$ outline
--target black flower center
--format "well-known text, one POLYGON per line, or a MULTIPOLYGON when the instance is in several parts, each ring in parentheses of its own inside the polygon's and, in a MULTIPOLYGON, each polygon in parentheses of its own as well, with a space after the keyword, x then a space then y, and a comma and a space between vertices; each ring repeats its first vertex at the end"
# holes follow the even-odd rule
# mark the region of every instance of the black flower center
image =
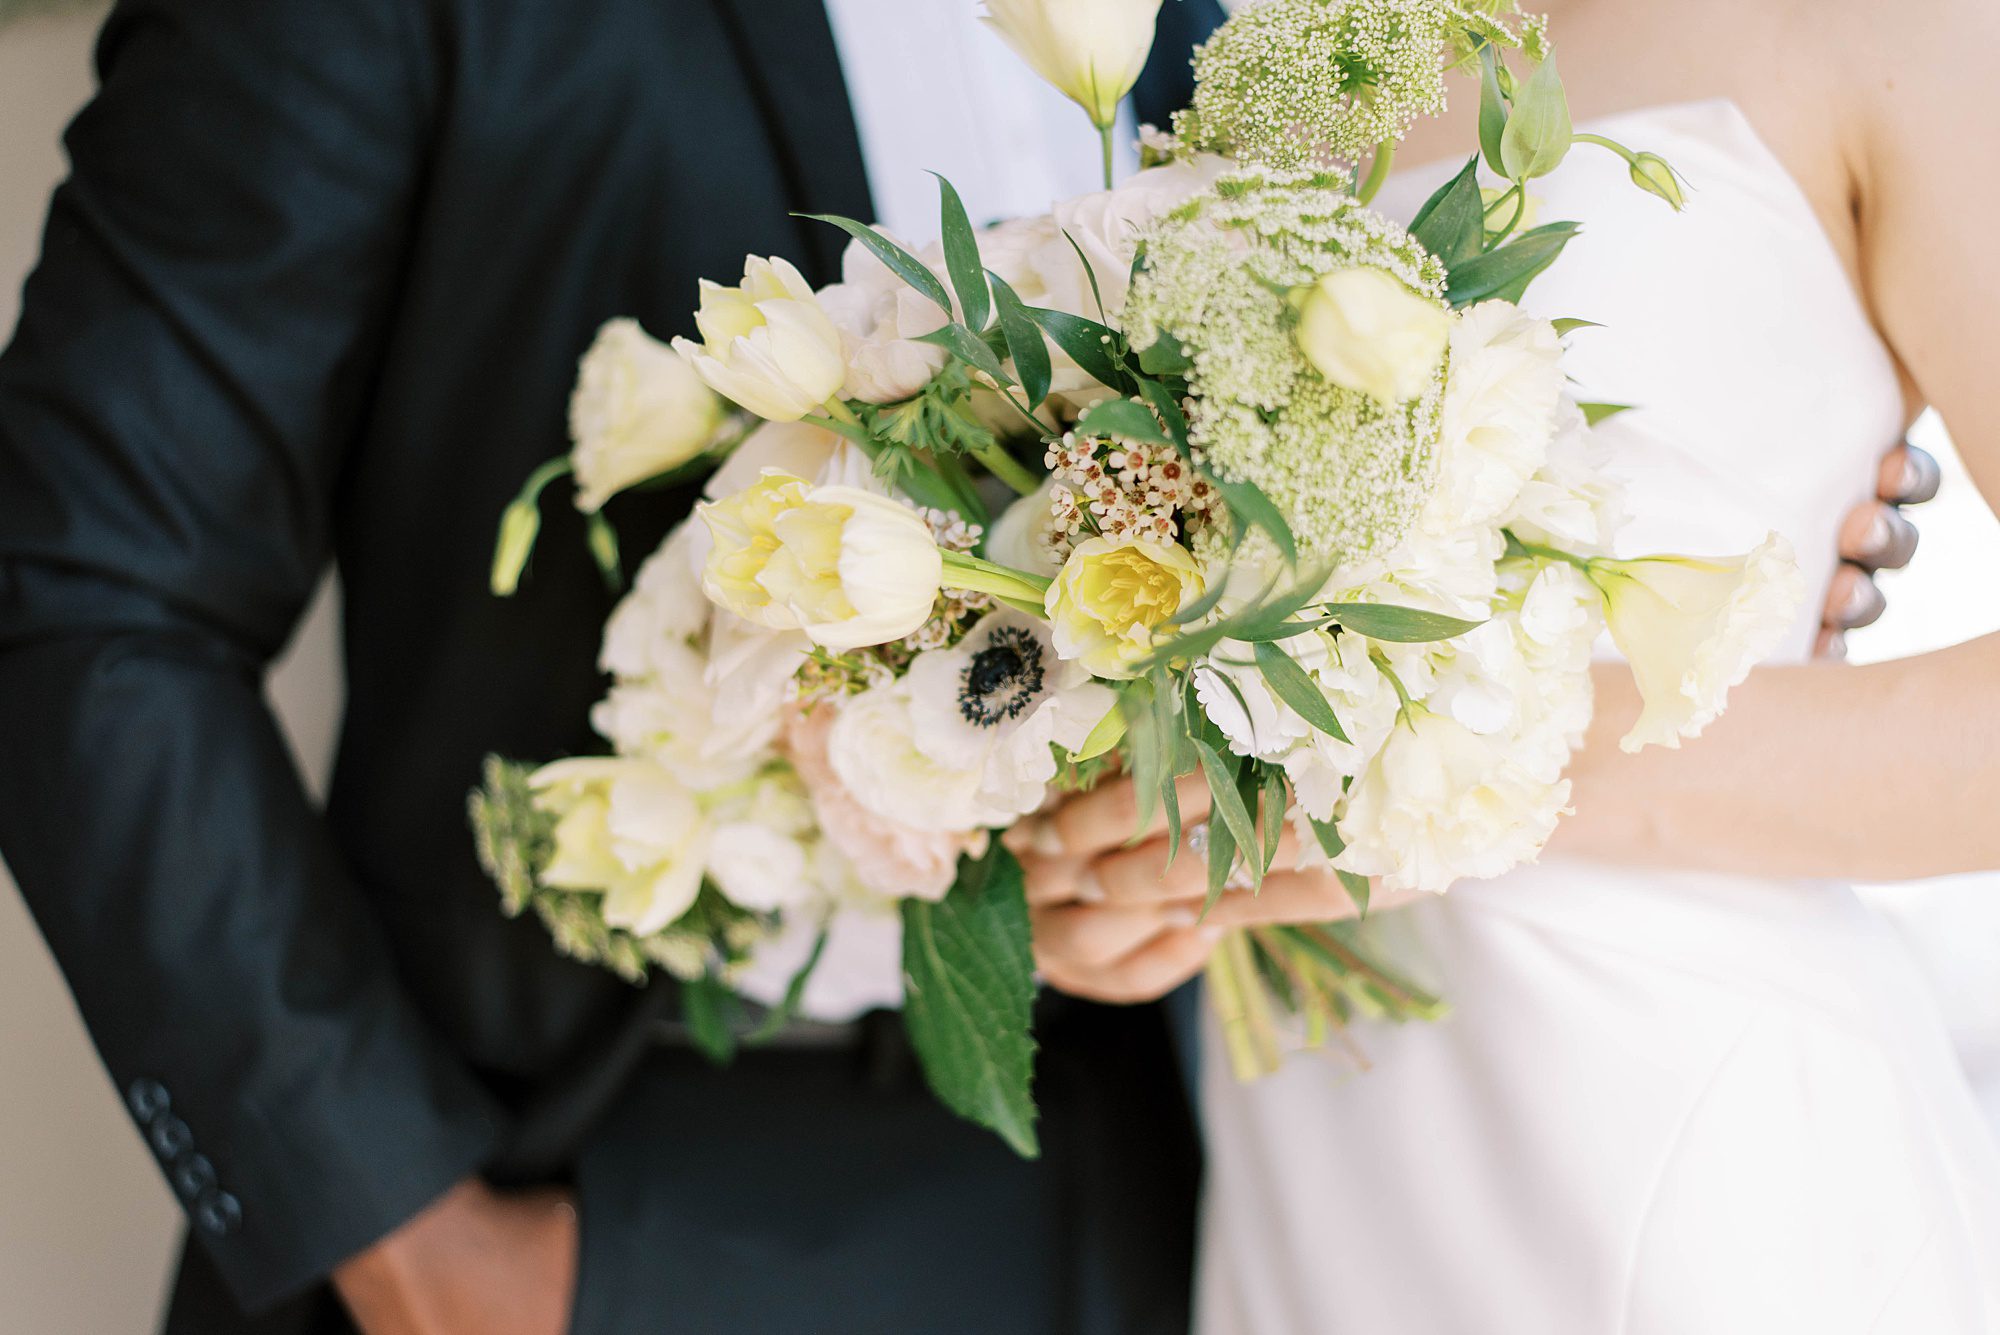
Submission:
POLYGON ((1017 718, 1032 705, 1041 692, 1044 679, 1042 647, 1033 635, 1020 627, 1008 626, 994 630, 986 646, 977 652, 962 673, 958 701, 962 716, 975 726, 990 727, 1017 718))

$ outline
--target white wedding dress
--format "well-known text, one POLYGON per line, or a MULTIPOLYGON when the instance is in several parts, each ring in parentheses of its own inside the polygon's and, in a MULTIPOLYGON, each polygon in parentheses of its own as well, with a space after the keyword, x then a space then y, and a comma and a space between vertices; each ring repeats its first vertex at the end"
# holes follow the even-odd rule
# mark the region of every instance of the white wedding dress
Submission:
MULTIPOLYGON (((1199 1292, 1200 1335, 1958 1335, 2000 1331, 2000 1157, 1947 1044, 1940 1015, 1897 940, 1843 885, 1627 870, 1552 860, 1377 920, 1387 948, 1455 1007, 1435 1026, 1358 1025, 1353 1035, 1373 1069, 1306 1052, 1263 1083, 1237 1084, 1211 1031, 1202 1089, 1211 1162, 1199 1292)), ((1671 160, 1693 187, 1683 215, 1633 188, 1613 155, 1585 145, 1535 188, 1542 220, 1581 219, 1585 230, 1528 296, 1537 313, 1602 322, 1572 336, 1570 365, 1585 397, 1643 405, 1600 426, 1630 484, 1629 551, 1743 552, 1775 527, 1829 577, 1840 515, 1871 490, 1877 459, 1903 426, 1897 377, 1805 195, 1733 103, 1705 102, 1610 117, 1592 128, 1671 160)), ((1398 174, 1380 203, 1405 218, 1459 163, 1398 174)), ((1780 653, 1803 660, 1815 633, 1816 595, 1780 653)))

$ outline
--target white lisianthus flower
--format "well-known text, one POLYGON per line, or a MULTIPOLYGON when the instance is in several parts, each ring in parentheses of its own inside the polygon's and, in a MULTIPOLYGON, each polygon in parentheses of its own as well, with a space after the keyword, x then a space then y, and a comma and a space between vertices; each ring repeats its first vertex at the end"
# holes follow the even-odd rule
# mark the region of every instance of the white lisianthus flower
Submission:
POLYGON ((1441 416, 1438 484, 1425 513, 1426 524, 1447 528, 1493 523, 1513 505, 1529 480, 1542 468, 1557 430, 1564 376, 1560 343, 1553 326, 1503 301, 1488 301, 1463 311, 1451 328, 1449 366, 1441 416))
POLYGON ((815 486, 796 476, 771 471, 741 493, 697 507, 714 543, 703 565, 702 587, 714 603, 737 616, 773 630, 799 629, 816 644, 837 650, 889 643, 912 633, 931 616, 943 571, 941 555, 927 522, 906 504, 845 484, 815 486))
POLYGON ((639 569, 631 590, 622 598, 607 621, 599 658, 599 669, 621 678, 641 678, 679 671, 686 663, 681 651, 706 629, 712 606, 700 589, 694 544, 699 526, 688 520, 678 525, 639 569))
POLYGON ((875 814, 918 829, 957 830, 1005 826, 1041 804, 1056 773, 1055 746, 1075 751, 1115 703, 1115 695, 1080 665, 1058 658, 1045 623, 1005 608, 985 616, 954 648, 919 654, 902 679, 845 701, 828 737, 828 755, 832 768, 855 799, 875 814))
POLYGON ((1678 556, 1656 556, 1625 560, 1602 558, 1588 562, 1589 577, 1602 595, 1612 640, 1630 663, 1644 703, 1641 718, 1620 742, 1628 753, 1653 743, 1675 749, 1681 737, 1694 737, 1722 711, 1728 690, 1743 680, 1754 665, 1773 650, 1792 623, 1805 598, 1805 584, 1789 542, 1775 532, 1745 557, 1708 559, 1678 556))
POLYGON ((1357 266, 1332 270, 1294 296, 1299 318, 1294 337, 1308 361, 1331 382, 1392 405, 1415 399, 1432 384, 1454 328, 1453 316, 1436 299, 1420 294, 1389 273, 1373 267, 1357 266))
POLYGON ((730 289, 703 279, 696 320, 702 343, 678 336, 671 346, 712 389, 758 416, 774 421, 797 420, 817 410, 841 390, 847 372, 840 331, 820 306, 812 289, 795 267, 783 259, 748 258, 742 285, 730 289))
POLYGON ((1115 679, 1132 677, 1134 665, 1153 650, 1157 628, 1203 596, 1205 583, 1200 566, 1186 548, 1149 539, 1093 537, 1077 544, 1046 593, 1045 611, 1053 625, 1053 644, 1063 659, 1079 661, 1095 675, 1115 679))
POLYGON ((1118 105, 1135 85, 1150 55, 1161 0, 987 0, 983 19, 1039 76, 1083 108, 1099 130, 1115 124, 1118 105))
POLYGON ((1569 781, 1541 779, 1517 762, 1503 739, 1483 737, 1453 719, 1417 704, 1409 707, 1370 766, 1353 785, 1337 824, 1347 847, 1334 861, 1341 870, 1378 878, 1386 889, 1442 892, 1458 879, 1493 877, 1536 858, 1568 802, 1569 781))
POLYGON ((614 319, 603 326, 583 359, 568 411, 578 509, 595 513, 617 492, 691 462, 709 449, 728 414, 725 404, 680 356, 650 336, 632 319, 614 319))
POLYGON ((844 391, 849 397, 877 404, 895 403, 917 394, 936 374, 948 359, 944 348, 915 340, 944 326, 947 317, 939 307, 892 272, 859 241, 853 241, 843 254, 843 280, 818 292, 819 303, 841 332, 847 373, 844 391))
POLYGON ((537 793, 537 805, 557 815, 554 855, 541 871, 542 882, 558 888, 602 892, 604 921, 641 937, 655 935, 678 919, 694 904, 702 884, 710 831, 697 799, 671 775, 647 762, 624 758, 581 758, 556 762, 537 771, 529 780, 537 793))

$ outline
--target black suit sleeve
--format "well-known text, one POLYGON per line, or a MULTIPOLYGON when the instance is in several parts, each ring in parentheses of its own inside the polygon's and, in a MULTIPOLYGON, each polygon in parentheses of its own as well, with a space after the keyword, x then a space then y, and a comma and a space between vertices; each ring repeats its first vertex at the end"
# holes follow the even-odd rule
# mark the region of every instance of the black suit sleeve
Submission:
POLYGON ((262 695, 262 672, 295 625, 326 564, 343 461, 361 432, 421 194, 431 77, 422 5, 399 0, 139 0, 116 11, 99 50, 103 90, 68 132, 73 176, 57 193, 16 338, 0 363, 0 847, 68 978, 105 1063, 214 1260, 246 1307, 264 1307, 324 1275, 484 1162, 499 1138, 502 1113, 405 994, 377 920, 304 791, 262 695))

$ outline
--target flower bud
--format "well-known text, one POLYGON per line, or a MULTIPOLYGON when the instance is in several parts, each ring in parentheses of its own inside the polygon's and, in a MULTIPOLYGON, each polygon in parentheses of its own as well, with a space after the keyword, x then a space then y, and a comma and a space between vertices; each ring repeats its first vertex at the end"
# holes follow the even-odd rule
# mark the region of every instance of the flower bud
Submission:
POLYGON ((726 416, 725 405, 684 359, 650 336, 632 319, 606 322, 583 359, 568 409, 578 509, 594 513, 614 494, 691 462, 708 449, 726 416))
POLYGON ((744 619, 770 628, 800 630, 817 645, 838 651, 893 642, 917 630, 932 614, 943 571, 942 558, 928 524, 906 504, 853 486, 814 486, 794 476, 771 471, 744 491, 698 508, 714 542, 701 574, 704 591, 714 603, 744 619))
POLYGON ((1451 314, 1435 301, 1421 296, 1385 271, 1367 266, 1335 270, 1293 296, 1298 312, 1297 341, 1306 358, 1330 381, 1392 405, 1418 397, 1434 379, 1453 327, 1451 314))
POLYGON ((511 503, 503 513, 490 574, 490 589, 496 597, 510 597, 517 591, 521 575, 536 543, 541 521, 538 507, 533 499, 521 498, 511 503))
POLYGON ((1081 106, 1100 130, 1115 124, 1118 105, 1136 83, 1150 55, 1161 0, 987 0, 984 20, 1040 77, 1081 106))
POLYGON ((1665 200, 1678 212, 1684 207, 1684 200, 1677 172, 1663 159, 1652 152, 1639 152, 1634 156, 1630 168, 1631 179, 1638 187, 1665 200))
POLYGON ((842 388, 847 373, 840 335, 802 275, 784 259, 748 258, 742 285, 730 289, 703 279, 696 321, 703 342, 676 337, 672 346, 709 387, 758 416, 774 421, 795 421, 820 408, 842 388))

